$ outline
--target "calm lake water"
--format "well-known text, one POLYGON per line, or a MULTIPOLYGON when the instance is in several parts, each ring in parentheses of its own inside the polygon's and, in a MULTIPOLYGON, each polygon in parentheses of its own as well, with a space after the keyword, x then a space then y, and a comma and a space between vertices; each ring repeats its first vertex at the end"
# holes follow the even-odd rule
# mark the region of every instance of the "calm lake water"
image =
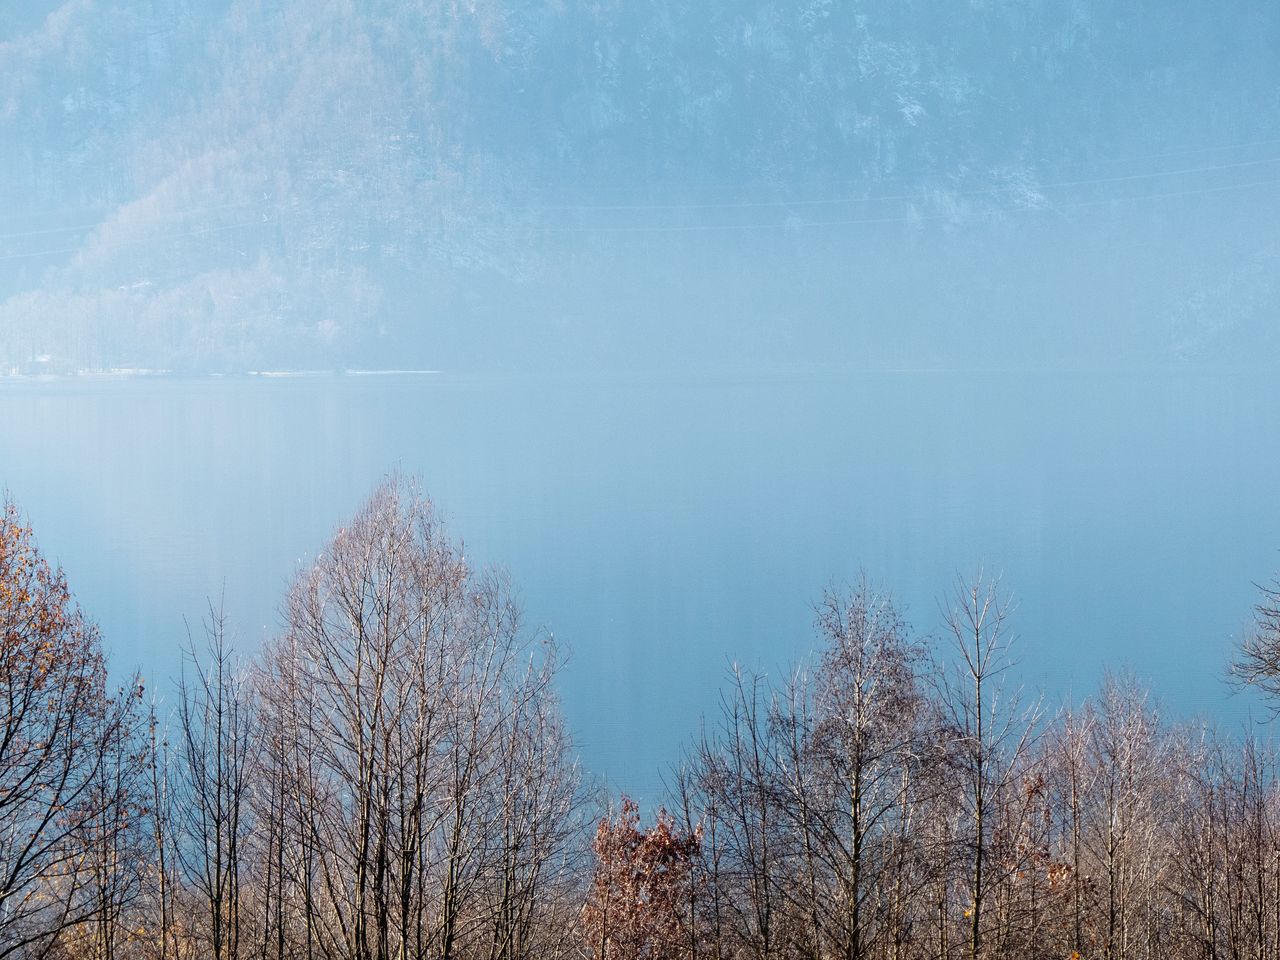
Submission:
POLYGON ((1258 583, 1280 573, 1280 382, 1267 376, 1160 372, 1137 374, 860 374, 801 377, 462 378, 446 375, 0 382, 0 480, 32 520, 44 551, 62 562, 83 605, 101 625, 117 669, 138 664, 167 690, 186 628, 221 593, 244 647, 279 628, 278 605, 293 574, 392 468, 418 474, 473 558, 505 565, 520 588, 529 626, 551 629, 573 652, 561 691, 587 771, 648 800, 659 797, 659 776, 711 710, 732 660, 776 673, 811 647, 812 605, 826 584, 866 573, 894 591, 918 632, 938 632, 939 600, 960 572, 999 571, 1015 599, 1021 683, 1045 691, 1048 704, 1091 692, 1105 667, 1133 666, 1174 716, 1209 715, 1237 728, 1257 706, 1222 683, 1232 641, 1247 621, 1258 583))

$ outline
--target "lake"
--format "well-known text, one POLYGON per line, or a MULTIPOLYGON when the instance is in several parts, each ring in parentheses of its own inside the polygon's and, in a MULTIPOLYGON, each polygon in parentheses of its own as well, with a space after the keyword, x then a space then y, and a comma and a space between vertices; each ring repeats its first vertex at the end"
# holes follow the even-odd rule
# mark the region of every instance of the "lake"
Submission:
POLYGON ((812 647, 812 607, 825 585, 866 574, 895 593, 916 631, 937 634, 941 598, 961 573, 998 572, 1014 598, 1020 683, 1044 691, 1048 706, 1091 692, 1105 667, 1132 666, 1174 717, 1211 716, 1236 729, 1260 708, 1223 683, 1233 640, 1247 623, 1258 583, 1280 573, 1279 382, 1264 375, 1163 370, 1136 373, 932 372, 554 377, 414 375, 0 381, 0 481, 31 519, 44 552, 62 562, 84 608, 100 623, 116 670, 138 665, 167 693, 186 625, 197 626, 208 598, 222 595, 243 648, 280 629, 278 606, 292 576, 391 469, 418 475, 472 559, 506 566, 520 589, 529 629, 550 629, 572 652, 560 689, 586 771, 649 801, 659 798, 661 774, 699 728, 734 660, 777 674, 812 647))

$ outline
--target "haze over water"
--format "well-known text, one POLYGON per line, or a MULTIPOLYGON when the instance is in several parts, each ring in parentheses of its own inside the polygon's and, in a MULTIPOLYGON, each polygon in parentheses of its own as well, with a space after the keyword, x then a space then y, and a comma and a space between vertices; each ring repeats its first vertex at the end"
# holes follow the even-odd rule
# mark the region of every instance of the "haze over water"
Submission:
POLYGON ((572 653, 559 685, 587 770, 647 799, 710 711, 732 661, 777 674, 810 649, 813 604, 826 584, 866 575, 896 595, 919 633, 939 629, 938 598, 981 565, 1016 597, 1022 682, 1053 704, 1091 692, 1106 666, 1132 666, 1176 717, 1201 713, 1237 728, 1253 707, 1222 683, 1231 649, 1264 582, 1280 571, 1280 385, 1280 6, 1255 0, 890 2, 475 0, 464 4, 310 0, 29 0, 0 12, 0 477, 105 634, 118 673, 139 664, 167 696, 186 628, 220 595, 247 654, 281 626, 278 608, 290 580, 391 469, 418 476, 476 562, 504 564, 522 593, 529 628, 553 631, 572 653), (252 376, 363 369, 383 375, 252 376))
POLYGON ((1246 622, 1260 582, 1280 568, 1279 448, 1271 441, 1280 385, 1270 376, 1165 370, 1123 374, 1042 372, 651 375, 576 377, 421 375, 21 381, 0 384, 0 436, 6 487, 32 520, 45 552, 62 561, 83 607, 100 622, 117 672, 139 664, 166 696, 185 631, 220 594, 246 652, 281 626, 277 610, 292 575, 352 513, 389 468, 418 475, 475 562, 505 564, 522 594, 528 627, 553 631, 572 653, 560 690, 587 772, 651 801, 659 797, 659 776, 713 710, 731 661, 777 673, 811 648, 811 605, 826 584, 867 574, 902 600, 917 631, 939 631, 938 599, 961 573, 999 572, 1016 600, 1020 684, 1044 691, 1049 706, 1090 693, 1106 667, 1132 666, 1173 716, 1207 715, 1232 727, 1245 721, 1253 701, 1230 696, 1223 680, 1232 642, 1246 622))

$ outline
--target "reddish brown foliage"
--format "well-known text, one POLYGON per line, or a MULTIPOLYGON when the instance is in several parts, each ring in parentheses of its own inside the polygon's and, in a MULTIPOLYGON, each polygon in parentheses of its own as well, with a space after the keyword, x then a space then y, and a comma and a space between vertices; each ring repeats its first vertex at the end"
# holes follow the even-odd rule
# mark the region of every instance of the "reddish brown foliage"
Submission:
POLYGON ((688 955, 689 935, 686 926, 695 876, 695 865, 701 846, 701 828, 682 833, 665 809, 659 811, 654 827, 642 831, 637 803, 624 796, 618 817, 602 819, 592 846, 597 860, 592 889, 583 915, 588 948, 597 960, 671 960, 688 955))

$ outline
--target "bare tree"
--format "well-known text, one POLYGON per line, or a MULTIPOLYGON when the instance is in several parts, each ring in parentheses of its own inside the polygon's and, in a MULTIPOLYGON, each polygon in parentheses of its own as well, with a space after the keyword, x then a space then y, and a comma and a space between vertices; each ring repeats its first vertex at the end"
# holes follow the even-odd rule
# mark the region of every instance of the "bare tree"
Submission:
POLYGON ((92 879, 86 892, 93 906, 92 919, 78 933, 94 960, 114 960, 131 944, 146 936, 147 925, 151 923, 143 898, 146 892, 151 854, 149 822, 153 813, 147 802, 146 778, 147 764, 146 714, 142 708, 142 686, 135 676, 130 687, 117 691, 111 699, 123 709, 103 716, 99 722, 104 724, 95 737, 103 744, 103 762, 99 765, 92 789, 91 809, 95 812, 81 823, 78 840, 92 879))
POLYGON ((279 930, 291 910, 309 955, 369 960, 432 955, 443 960, 479 952, 505 958, 529 956, 547 941, 531 928, 542 912, 540 896, 564 871, 578 779, 549 687, 559 661, 553 645, 536 643, 521 627, 518 605, 505 575, 470 569, 457 545, 448 540, 431 504, 408 484, 394 478, 382 486, 292 588, 286 606, 287 632, 267 652, 262 677, 272 785, 274 871, 279 930))
MULTIPOLYGON (((0 957, 40 958, 48 955, 73 926, 102 916, 104 905, 103 875, 86 855, 85 838, 95 837, 109 848, 122 809, 109 766, 116 758, 124 765, 130 748, 124 745, 139 689, 134 683, 113 697, 107 687, 105 663, 97 630, 76 607, 63 574, 45 561, 14 506, 7 502, 0 514, 0 957)), ((114 907, 120 902, 115 890, 104 898, 114 907)))
POLYGON ((145 793, 149 802, 152 847, 148 865, 151 873, 150 891, 152 914, 150 922, 157 960, 169 960, 178 954, 174 933, 175 894, 179 885, 174 854, 174 813, 172 801, 171 769, 172 763, 166 731, 160 720, 154 698, 147 713, 146 773, 145 793))
MULTIPOLYGON (((969 956, 976 959, 989 953, 985 942, 992 919, 987 916, 988 898, 1003 879, 1018 869, 1016 851, 1006 846, 1000 850, 995 833, 1002 804, 1014 799, 1012 791, 1021 778, 1034 728, 1034 718, 1023 713, 1005 688, 1004 678, 1012 663, 1007 623, 1010 608, 999 592, 999 583, 980 574, 970 582, 958 581, 950 607, 944 614, 956 657, 949 670, 940 666, 936 695, 940 735, 948 742, 957 777, 955 799, 969 821, 963 837, 968 863, 968 901, 964 914, 969 956)), ((1013 831, 1005 823, 1005 837, 1013 831)))
MULTIPOLYGON (((1108 960, 1280 960, 1280 772, 1274 742, 1164 723, 1132 675, 1105 676, 1098 695, 1046 722, 1009 694, 1008 606, 991 580, 961 581, 943 614, 953 653, 928 661, 888 597, 863 583, 825 593, 817 609, 818 650, 779 682, 735 667, 715 721, 698 737, 675 778, 674 811, 644 829, 634 803, 599 821, 593 849, 571 742, 554 688, 564 658, 551 635, 525 630, 512 584, 500 571, 474 570, 415 487, 393 477, 297 578, 284 605, 285 630, 248 664, 236 660, 217 609, 185 665, 170 735, 134 677, 113 690, 97 634, 10 505, 0 517, 0 960, 581 960, 927 960, 1102 957, 1108 960)), ((1279 692, 1280 587, 1266 589, 1237 676, 1279 692)))
POLYGON ((1156 809, 1166 754, 1158 733, 1158 720, 1148 705, 1146 693, 1132 676, 1106 676, 1098 700, 1096 719, 1090 728, 1089 747, 1095 814, 1086 834, 1086 848, 1091 850, 1099 886, 1101 928, 1098 941, 1107 960, 1123 960, 1143 953, 1149 940, 1151 913, 1157 906, 1151 901, 1161 887, 1157 862, 1161 855, 1156 809))
POLYGON ((1081 711, 1065 711, 1050 730, 1045 740, 1043 765, 1058 825, 1056 854, 1046 868, 1050 889, 1059 894, 1060 908, 1064 915, 1055 919, 1061 928, 1060 945, 1063 953, 1084 955, 1093 952, 1093 939, 1088 922, 1092 916, 1092 898, 1096 888, 1085 848, 1086 833, 1097 769, 1089 760, 1095 718, 1092 706, 1088 705, 1081 711))
POLYGON ((246 671, 237 662, 226 633, 224 610, 210 606, 205 624, 203 649, 191 642, 187 651, 190 679, 185 669, 180 681, 178 706, 180 799, 178 859, 188 888, 198 897, 202 916, 199 925, 208 955, 215 960, 237 960, 241 955, 243 888, 247 839, 251 829, 249 796, 256 774, 261 738, 252 689, 246 671))
POLYGON ((561 660, 550 637, 545 640, 541 660, 530 659, 524 677, 512 685, 501 720, 500 735, 489 776, 492 811, 489 829, 497 852, 493 859, 492 902, 485 910, 491 930, 485 955, 489 960, 514 960, 565 954, 576 939, 571 920, 580 893, 577 873, 583 870, 582 851, 575 842, 583 829, 576 763, 570 759, 568 738, 552 685, 561 660))
POLYGON ((1255 686, 1272 699, 1280 699, 1280 578, 1270 584, 1259 586, 1261 597, 1254 609, 1254 621, 1251 630, 1242 638, 1233 667, 1233 674, 1238 681, 1255 686))
POLYGON ((716 876, 721 888, 717 900, 717 924, 729 942, 764 960, 785 952, 785 846, 783 818, 779 806, 779 779, 772 695, 762 677, 751 676, 735 665, 729 692, 723 696, 719 728, 700 737, 689 763, 702 801, 706 828, 714 843, 709 852, 717 862, 716 876))
POLYGON ((922 703, 915 672, 922 654, 890 600, 862 582, 851 589, 826 591, 816 615, 822 653, 813 672, 797 671, 777 688, 736 669, 715 731, 701 738, 676 781, 686 823, 704 825, 705 924, 717 954, 746 950, 750 955, 863 958, 878 953, 904 957, 911 934, 911 903, 923 881, 913 820, 917 807, 916 772, 921 763, 922 703))
POLYGON ((888 597, 873 590, 865 580, 843 593, 828 589, 819 609, 818 626, 824 646, 816 680, 815 723, 808 752, 813 777, 826 788, 815 792, 816 803, 805 804, 811 813, 808 827, 834 880, 831 902, 839 905, 840 921, 834 941, 839 955, 851 960, 866 957, 875 938, 892 934, 876 929, 885 912, 872 907, 882 900, 887 888, 891 845, 898 836, 905 809, 904 775, 908 780, 921 704, 914 670, 922 652, 908 640, 906 624, 888 597))

